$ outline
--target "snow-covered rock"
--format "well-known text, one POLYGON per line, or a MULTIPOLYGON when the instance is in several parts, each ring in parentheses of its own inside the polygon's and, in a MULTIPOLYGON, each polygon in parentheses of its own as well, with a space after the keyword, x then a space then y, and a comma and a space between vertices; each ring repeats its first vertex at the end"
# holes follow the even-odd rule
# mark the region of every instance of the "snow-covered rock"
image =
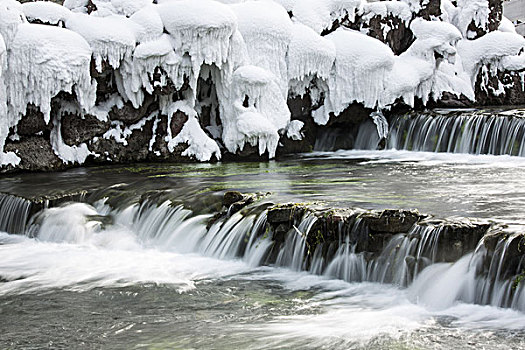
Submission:
POLYGON ((65 7, 55 3, 46 1, 40 1, 38 2, 34 2, 24 3, 22 6, 22 10, 26 17, 29 21, 33 21, 37 20, 43 23, 47 23, 57 25, 60 23, 64 23, 69 17, 72 12, 65 7))
POLYGON ((13 126, 25 112, 28 104, 33 104, 39 107, 47 123, 50 119, 51 99, 61 91, 70 92, 75 92, 80 106, 87 109, 94 105, 95 90, 96 86, 92 85, 90 74, 91 49, 87 42, 79 35, 72 31, 57 27, 33 24, 21 24, 18 28, 16 35, 9 47, 8 68, 6 77, 8 88, 8 96, 10 111, 8 119, 9 126, 13 126))
POLYGON ((334 113, 336 116, 353 102, 361 103, 366 107, 374 108, 381 107, 382 96, 387 82, 386 78, 394 64, 394 55, 388 46, 379 41, 361 33, 340 28, 326 37, 334 43, 336 50, 336 57, 334 67, 328 81, 328 90, 324 106, 314 112, 314 119, 319 124, 326 124, 330 117, 330 113, 334 113))

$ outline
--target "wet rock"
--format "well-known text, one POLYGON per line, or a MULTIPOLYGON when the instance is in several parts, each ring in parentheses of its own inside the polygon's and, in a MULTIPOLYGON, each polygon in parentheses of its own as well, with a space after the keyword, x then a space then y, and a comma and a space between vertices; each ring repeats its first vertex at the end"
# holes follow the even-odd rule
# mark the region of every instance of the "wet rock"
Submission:
POLYGON ((21 158, 21 162, 17 169, 18 170, 35 171, 56 171, 65 168, 65 164, 56 156, 48 140, 42 137, 36 136, 32 136, 23 139, 17 142, 7 142, 5 146, 5 152, 13 152, 21 158))
POLYGON ((66 113, 61 120, 61 132, 63 140, 66 144, 71 146, 80 144, 92 140, 94 137, 103 135, 110 127, 110 123, 107 121, 101 121, 96 117, 88 114, 82 117, 76 114, 66 113))
POLYGON ((268 210, 267 219, 268 222, 273 225, 283 223, 288 223, 290 226, 302 217, 306 211, 306 207, 298 204, 283 204, 285 205, 274 206, 268 210))
POLYGON ((246 197, 241 192, 235 191, 229 191, 224 194, 223 201, 223 205, 226 207, 230 207, 231 205, 244 199, 246 197))
POLYGON ((418 222, 425 217, 415 210, 407 211, 409 210, 385 210, 379 213, 377 212, 370 212, 361 216, 361 219, 365 221, 372 232, 381 232, 394 234, 407 232, 418 222))
POLYGON ((439 262, 454 262, 458 260, 467 253, 474 251, 480 241, 489 231, 492 226, 491 222, 482 221, 471 219, 438 220, 434 219, 427 219, 418 224, 423 227, 435 227, 435 234, 438 235, 436 260, 439 262))

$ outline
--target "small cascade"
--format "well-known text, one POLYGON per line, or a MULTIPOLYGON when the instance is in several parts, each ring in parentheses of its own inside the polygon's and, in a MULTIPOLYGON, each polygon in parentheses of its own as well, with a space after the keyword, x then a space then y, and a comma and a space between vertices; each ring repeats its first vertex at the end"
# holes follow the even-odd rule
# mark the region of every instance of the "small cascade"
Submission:
MULTIPOLYGON (((323 258, 321 252, 325 248, 321 245, 313 258, 311 272, 345 280, 349 282, 361 282, 365 281, 394 284, 401 286, 410 285, 416 275, 425 268, 437 261, 437 251, 438 241, 443 227, 423 226, 415 225, 408 234, 400 234, 393 236, 381 253, 376 256, 372 256, 366 252, 356 252, 356 244, 351 244, 350 239, 352 232, 342 242, 331 260, 324 269, 319 267, 323 265, 323 258)), ((359 222, 354 226, 355 230, 362 230, 359 222)))
POLYGON ((29 200, 19 197, 0 193, 0 231, 15 234, 22 234, 25 232, 31 209, 31 203, 29 200))
POLYGON ((303 217, 298 227, 293 226, 292 230, 289 231, 283 246, 281 247, 275 263, 278 266, 287 267, 298 271, 306 268, 305 254, 307 247, 306 239, 309 234, 311 229, 317 220, 317 217, 311 213, 306 213, 303 217))
MULTIPOLYGON (((518 254, 525 246, 523 233, 505 234, 491 238, 490 244, 483 238, 474 252, 465 255, 457 261, 457 253, 453 259, 447 250, 452 250, 452 237, 464 237, 463 227, 436 220, 427 220, 416 223, 405 233, 390 235, 380 249, 365 242, 377 233, 370 229, 371 214, 357 211, 347 212, 353 223, 345 226, 342 221, 332 221, 335 236, 322 236, 322 227, 328 223, 322 213, 295 208, 297 216, 288 218, 289 207, 268 210, 268 203, 253 203, 236 212, 225 210, 216 215, 196 215, 191 211, 168 200, 160 203, 147 200, 118 209, 111 208, 103 199, 93 204, 75 203, 43 210, 32 219, 27 234, 37 240, 65 244, 90 244, 121 235, 134 238, 122 240, 113 239, 114 244, 122 244, 123 248, 139 246, 178 253, 188 253, 228 260, 242 260, 251 266, 271 265, 353 282, 372 282, 397 285, 408 290, 414 301, 438 308, 446 308, 459 301, 471 303, 493 305, 525 311, 525 254, 518 254), (282 223, 291 219, 292 225, 280 230, 284 225, 271 226, 268 221, 273 210, 273 221, 282 223)), ((473 244, 466 247, 472 252, 473 244)))
POLYGON ((515 256, 509 247, 514 244, 520 244, 525 246, 523 233, 516 233, 505 239, 499 240, 493 253, 489 251, 482 240, 475 252, 467 255, 455 263, 443 264, 437 264, 430 266, 422 272, 409 289, 412 296, 418 302, 440 308, 448 308, 458 301, 484 305, 489 305, 525 311, 525 255, 515 256))
POLYGON ((477 113, 449 114, 444 115, 427 113, 415 115, 405 115, 395 117, 391 124, 390 133, 387 144, 387 148, 402 150, 434 152, 439 152, 498 155, 525 156, 525 118, 518 111, 514 114, 509 113, 491 114, 476 112, 477 113))

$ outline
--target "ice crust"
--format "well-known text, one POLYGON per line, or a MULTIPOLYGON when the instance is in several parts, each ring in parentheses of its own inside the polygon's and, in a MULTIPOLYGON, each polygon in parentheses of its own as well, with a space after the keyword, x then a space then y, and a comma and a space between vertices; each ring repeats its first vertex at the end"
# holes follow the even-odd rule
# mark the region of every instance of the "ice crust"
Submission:
MULTIPOLYGON (((429 21, 413 17, 425 3, 418 0, 368 2, 361 0, 157 0, 92 0, 97 10, 87 15, 87 0, 66 0, 63 6, 47 2, 21 4, 14 0, 0 0, 0 160, 3 165, 20 162, 16 155, 3 153, 4 144, 10 128, 15 128, 29 103, 39 107, 47 123, 53 123, 51 138, 55 152, 64 161, 82 163, 91 153, 88 145, 66 146, 60 136, 60 117, 50 121, 51 99, 62 91, 75 93, 77 114, 90 113, 105 121, 109 109, 129 101, 136 109, 142 105, 145 95, 171 84, 177 89, 184 89, 183 96, 162 96, 159 101, 161 112, 171 120, 175 112, 182 112, 189 117, 178 136, 169 134, 165 141, 170 152, 179 144, 188 145, 183 155, 203 161, 221 157, 221 151, 240 152, 248 145, 258 148, 259 153, 274 157, 282 134, 294 139, 301 139, 302 121, 291 121, 287 103, 287 97, 309 94, 313 101, 322 105, 313 112, 314 122, 324 124, 356 102, 380 112, 400 99, 412 106, 418 97, 425 103, 431 98, 437 99, 445 92, 474 99, 474 84, 479 71, 523 70, 525 39, 515 33, 512 23, 504 18, 499 29, 474 40, 467 27, 472 23, 481 28, 488 27, 488 0, 457 0, 457 6, 448 0, 441 1, 442 16, 429 21), (363 22, 375 17, 397 17, 413 30, 416 40, 406 51, 397 56, 382 42, 360 32, 341 27, 335 30, 334 22, 352 22, 357 14, 363 22), (213 80, 220 121, 204 129, 199 122, 202 101, 197 101, 198 77, 213 80), (89 75, 92 58, 99 73, 108 65, 113 69, 119 94, 95 105, 96 85, 89 75), (26 20, 37 20, 58 26, 30 24, 26 20), (154 72, 162 72, 160 81, 153 79, 154 72)), ((126 129, 115 127, 107 136, 125 140, 126 129)))

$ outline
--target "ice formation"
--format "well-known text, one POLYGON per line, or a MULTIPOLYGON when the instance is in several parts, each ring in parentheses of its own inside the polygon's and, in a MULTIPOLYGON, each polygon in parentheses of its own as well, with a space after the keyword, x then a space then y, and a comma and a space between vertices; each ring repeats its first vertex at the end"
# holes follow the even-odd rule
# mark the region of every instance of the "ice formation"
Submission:
POLYGON ((65 162, 84 162, 88 155, 99 156, 92 150, 90 141, 76 145, 65 144, 61 134, 61 114, 51 113, 51 100, 63 91, 70 93, 76 105, 67 107, 82 119, 87 113, 112 126, 103 135, 125 146, 132 131, 139 132, 153 125, 153 137, 148 150, 157 154, 153 149, 162 116, 170 124, 175 113, 182 113, 189 118, 175 135, 169 126, 162 141, 170 153, 185 145, 182 155, 204 161, 221 157, 221 151, 238 152, 251 145, 261 154, 275 155, 281 138, 301 139, 304 122, 292 118, 287 103, 288 98, 308 95, 315 106, 311 116, 317 124, 325 124, 356 102, 378 112, 370 117, 378 126, 379 133, 383 136, 385 125, 381 111, 400 101, 413 106, 417 98, 424 103, 439 99, 444 92, 473 99, 479 73, 488 74, 495 71, 523 71, 525 67, 525 39, 516 34, 512 23, 504 18, 498 30, 483 35, 471 31, 471 24, 488 32, 490 9, 487 0, 441 1, 441 14, 428 21, 415 17, 430 1, 411 0, 370 2, 359 0, 92 0, 88 7, 88 0, 66 0, 63 6, 48 2, 20 3, 14 0, 0 0, 0 160, 2 164, 19 162, 15 155, 2 153, 8 134, 16 135, 16 126, 30 104, 40 108, 46 123, 53 123, 50 139, 54 152, 65 162), (387 44, 387 34, 398 29, 385 18, 395 18, 413 33, 413 43, 397 56, 387 44), (107 116, 113 109, 120 110, 129 104, 141 113, 131 124, 113 120, 107 116), (370 36, 368 23, 380 20, 381 41, 370 36), (93 78, 106 76, 112 91, 102 93, 93 78), (153 97, 157 109, 153 112, 144 107, 153 97), (208 95, 203 96, 204 85, 208 95))

